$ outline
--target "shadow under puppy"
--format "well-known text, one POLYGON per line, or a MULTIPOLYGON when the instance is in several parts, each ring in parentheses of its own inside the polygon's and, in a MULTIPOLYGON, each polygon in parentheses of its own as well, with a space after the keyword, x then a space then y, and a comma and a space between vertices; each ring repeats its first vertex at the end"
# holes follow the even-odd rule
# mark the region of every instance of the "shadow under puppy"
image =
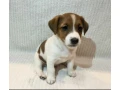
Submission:
POLYGON ((82 31, 85 34, 87 32, 88 28, 89 27, 87 22, 85 21, 83 17, 73 13, 66 13, 62 15, 58 15, 56 16, 51 20, 50 20, 48 24, 50 28, 54 33, 54 35, 49 38, 42 43, 39 47, 35 54, 35 58, 34 56, 35 62, 35 69, 37 73, 40 77, 42 79, 46 79, 47 77, 47 83, 52 84, 55 82, 55 68, 54 66, 59 64, 62 63, 67 62, 68 75, 71 77, 75 77, 76 75, 76 74, 73 68, 74 64, 74 60, 76 56, 76 51, 78 46, 81 42, 82 31), (45 62, 47 66, 47 76, 43 73, 42 68, 42 66, 45 62))

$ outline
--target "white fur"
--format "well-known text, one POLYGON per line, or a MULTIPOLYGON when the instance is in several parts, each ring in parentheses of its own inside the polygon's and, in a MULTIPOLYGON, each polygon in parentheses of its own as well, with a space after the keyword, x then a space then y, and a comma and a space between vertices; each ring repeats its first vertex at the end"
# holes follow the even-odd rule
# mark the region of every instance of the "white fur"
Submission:
MULTIPOLYGON (((76 75, 74 70, 73 69, 74 63, 74 59, 76 56, 76 52, 77 46, 75 47, 69 48, 71 47, 66 46, 70 44, 70 39, 74 37, 78 38, 79 40, 79 44, 80 42, 80 37, 78 33, 74 30, 74 28, 73 26, 73 32, 72 32, 66 36, 65 40, 65 44, 57 35, 53 35, 52 37, 48 38, 45 44, 45 48, 44 52, 45 50, 44 54, 41 49, 40 51, 40 55, 46 60, 47 64, 47 83, 52 84, 55 82, 55 70, 54 66, 61 63, 66 62, 67 62, 68 74, 70 76, 75 77, 76 75)), ((39 75, 45 76, 42 71, 41 64, 41 60, 37 57, 39 56, 37 52, 35 55, 35 61, 37 66, 40 67, 39 71, 39 75)), ((72 15, 73 25, 74 26, 75 22, 75 17, 76 16, 72 15)))
POLYGON ((77 38, 79 41, 78 46, 81 42, 81 40, 79 35, 78 32, 74 31, 70 33, 66 36, 65 40, 65 44, 70 48, 76 48, 74 47, 69 47, 70 44, 71 46, 71 41, 69 41, 73 38, 77 38))
POLYGON ((42 71, 42 63, 39 58, 39 54, 36 52, 34 57, 35 63, 35 70, 38 75, 46 78, 46 76, 42 71))
MULTIPOLYGON (((73 68, 73 63, 75 62, 71 60, 74 60, 75 54, 77 48, 73 49, 75 50, 69 51, 69 50, 66 46, 57 35, 54 35, 48 39, 45 44, 45 50, 44 55, 40 49, 40 55, 46 60, 47 64, 47 82, 50 84, 54 83, 55 81, 55 70, 54 65, 56 65, 67 61, 68 63, 68 74, 69 76, 73 76, 74 77, 76 75, 72 68, 73 68)), ((38 71, 39 76, 44 76, 46 77, 43 73, 42 70, 41 65, 41 61, 38 56, 39 56, 37 52, 36 51, 35 58, 35 62, 37 66, 36 67, 37 73, 38 71), (39 70, 38 68, 39 66, 39 70)))
POLYGON ((73 31, 75 31, 74 25, 75 25, 76 18, 74 14, 71 14, 71 16, 73 23, 73 31))

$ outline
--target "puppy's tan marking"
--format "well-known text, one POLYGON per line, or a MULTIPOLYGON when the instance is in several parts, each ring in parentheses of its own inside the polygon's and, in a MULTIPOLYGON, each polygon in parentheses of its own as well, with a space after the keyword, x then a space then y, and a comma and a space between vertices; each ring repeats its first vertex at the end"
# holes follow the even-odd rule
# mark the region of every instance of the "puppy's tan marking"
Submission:
POLYGON ((45 64, 46 64, 46 62, 43 58, 43 57, 39 55, 40 60, 45 64))
POLYGON ((88 24, 82 16, 79 16, 75 14, 76 16, 76 21, 75 26, 76 30, 78 30, 78 26, 81 26, 82 28, 82 29, 79 33, 81 37, 82 31, 83 29, 84 35, 85 35, 89 27, 89 25, 88 24))
POLYGON ((43 42, 42 43, 39 48, 38 51, 39 55, 40 54, 40 50, 41 48, 43 54, 45 50, 45 46, 46 40, 43 42))
POLYGON ((41 48, 43 54, 45 50, 45 47, 46 39, 40 46, 38 50, 39 57, 41 61, 45 64, 47 62, 42 58, 44 57, 40 56, 40 50, 41 48))
POLYGON ((57 35, 61 38, 62 41, 64 41, 66 36, 71 32, 72 32, 72 28, 74 28, 72 26, 73 22, 71 17, 69 13, 65 13, 67 14, 63 14, 60 18, 58 25, 58 31, 57 35), (63 30, 64 25, 65 26, 67 26, 67 30, 63 30))

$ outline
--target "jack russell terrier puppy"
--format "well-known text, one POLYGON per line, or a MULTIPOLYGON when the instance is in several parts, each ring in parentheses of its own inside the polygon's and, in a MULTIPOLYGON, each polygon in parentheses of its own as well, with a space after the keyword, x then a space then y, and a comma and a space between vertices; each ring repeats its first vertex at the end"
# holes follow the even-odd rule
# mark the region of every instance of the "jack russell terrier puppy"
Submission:
POLYGON ((83 32, 85 36, 85 34, 87 31, 89 26, 88 24, 83 17, 73 13, 66 13, 62 15, 58 15, 56 16, 51 20, 50 20, 48 24, 51 30, 53 31, 54 35, 49 38, 42 43, 37 50, 35 54, 35 69, 37 73, 40 77, 42 79, 46 79, 47 77, 47 83, 52 84, 55 82, 55 68, 54 66, 59 64, 62 63, 67 62, 67 66, 68 74, 70 77, 75 77, 76 75, 75 71, 73 69, 74 64, 74 60, 76 56, 76 51, 78 46, 81 42, 82 31, 83 32), (46 63, 47 67, 47 76, 43 73, 42 68, 43 63, 46 63))

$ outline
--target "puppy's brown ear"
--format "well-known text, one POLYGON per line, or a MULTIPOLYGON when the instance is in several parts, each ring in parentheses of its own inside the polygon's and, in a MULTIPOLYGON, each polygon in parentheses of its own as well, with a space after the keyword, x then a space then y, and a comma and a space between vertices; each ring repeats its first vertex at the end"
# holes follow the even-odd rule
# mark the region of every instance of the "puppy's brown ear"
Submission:
POLYGON ((89 26, 89 25, 81 15, 81 17, 82 21, 84 30, 84 36, 88 30, 89 26))
POLYGON ((48 24, 50 28, 54 33, 55 35, 57 32, 58 26, 59 18, 60 20, 60 15, 58 15, 56 16, 48 22, 48 24))

